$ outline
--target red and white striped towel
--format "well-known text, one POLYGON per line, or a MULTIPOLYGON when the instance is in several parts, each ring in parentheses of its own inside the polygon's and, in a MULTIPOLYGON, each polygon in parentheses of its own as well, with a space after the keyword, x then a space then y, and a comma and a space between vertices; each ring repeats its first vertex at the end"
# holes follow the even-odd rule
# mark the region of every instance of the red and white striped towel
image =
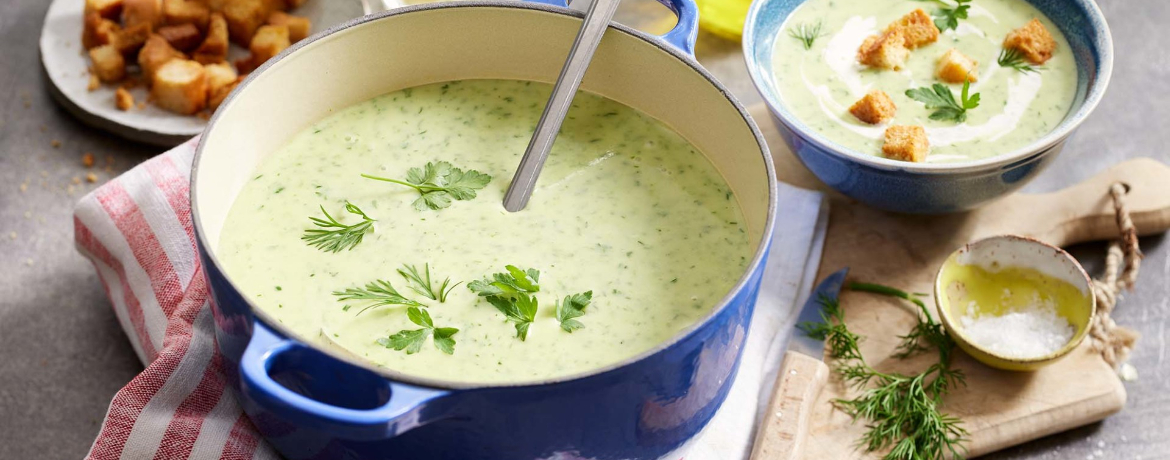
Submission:
MULTIPOLYGON (((240 407, 225 378, 213 330, 213 321, 208 302, 209 293, 196 252, 189 198, 189 177, 198 137, 136 167, 85 196, 76 206, 74 220, 77 249, 93 262, 117 316, 146 369, 114 396, 99 434, 86 458, 98 460, 131 459, 177 460, 188 459, 279 459, 278 455, 262 438, 240 407)), ((726 401, 707 428, 685 448, 687 460, 743 460, 750 450, 755 421, 767 400, 794 317, 796 301, 806 297, 817 269, 828 215, 821 194, 779 184, 779 220, 765 277, 736 380, 726 401)))
POLYGON ((189 199, 189 179, 191 164, 198 138, 143 163, 84 197, 76 206, 74 221, 77 249, 92 261, 121 324, 146 369, 114 396, 99 434, 86 458, 101 460, 128 459, 278 459, 278 455, 262 440, 249 419, 244 415, 222 372, 221 358, 214 341, 213 321, 208 303, 208 290, 196 253, 189 199))

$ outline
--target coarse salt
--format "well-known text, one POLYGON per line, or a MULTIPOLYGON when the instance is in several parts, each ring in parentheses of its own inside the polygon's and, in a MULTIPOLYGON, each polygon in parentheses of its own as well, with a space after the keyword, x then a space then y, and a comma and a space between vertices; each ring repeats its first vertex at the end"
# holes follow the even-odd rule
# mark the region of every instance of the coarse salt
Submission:
POLYGON ((974 302, 968 305, 966 315, 961 318, 965 334, 973 343, 983 349, 1004 357, 1023 359, 1041 357, 1054 353, 1070 341, 1076 330, 1063 316, 1057 314, 1052 300, 1036 298, 1028 305, 999 316, 978 314, 974 302))

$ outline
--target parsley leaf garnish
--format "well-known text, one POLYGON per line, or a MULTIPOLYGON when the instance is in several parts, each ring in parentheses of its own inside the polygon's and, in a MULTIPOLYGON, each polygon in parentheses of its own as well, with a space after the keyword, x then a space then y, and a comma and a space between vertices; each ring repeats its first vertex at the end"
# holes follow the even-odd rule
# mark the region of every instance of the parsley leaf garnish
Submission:
POLYGON ((509 296, 521 293, 531 293, 539 291, 539 271, 531 268, 524 270, 512 265, 506 265, 507 273, 495 273, 491 279, 472 281, 468 286, 470 290, 483 297, 492 296, 509 296))
MULTIPOLYGON (((389 305, 403 305, 413 307, 426 306, 418 302, 404 297, 393 287, 389 281, 381 280, 376 280, 366 284, 364 288, 348 288, 343 291, 333 291, 333 295, 337 296, 339 301, 366 301, 371 302, 359 311, 359 315, 372 308, 389 305)), ((352 306, 347 304, 343 307, 343 311, 348 311, 352 306)))
POLYGON ((386 338, 380 338, 376 342, 385 347, 401 351, 405 350, 408 355, 419 352, 427 337, 433 335, 435 347, 447 354, 453 354, 456 343, 452 336, 460 330, 454 328, 446 327, 438 328, 434 326, 432 319, 428 312, 424 309, 416 307, 410 307, 407 312, 409 321, 423 328, 412 330, 403 330, 386 338))
POLYGON ((1018 50, 1014 48, 1003 48, 1000 53, 997 60, 998 65, 1002 67, 1012 68, 1022 73, 1038 72, 1038 68, 1032 66, 1027 63, 1024 55, 1018 50))
POLYGON ((326 218, 309 217, 313 224, 320 228, 312 229, 306 229, 302 238, 310 246, 315 247, 323 251, 336 253, 346 249, 351 250, 362 241, 365 234, 372 229, 375 220, 366 215, 361 209, 346 200, 345 210, 363 218, 362 222, 348 226, 340 223, 327 212, 324 207, 319 206, 326 218))
POLYGON ((953 7, 947 2, 940 0, 918 0, 921 1, 932 1, 943 6, 936 10, 933 16, 936 27, 942 32, 948 29, 953 29, 957 30, 959 19, 968 19, 969 3, 973 0, 954 0, 955 4, 953 7))
POLYGON ((436 210, 446 208, 451 205, 452 200, 464 201, 474 199, 477 195, 476 191, 482 189, 492 180, 492 176, 473 170, 464 171, 444 161, 438 162, 429 162, 422 168, 412 168, 407 172, 407 176, 405 181, 363 174, 365 178, 399 184, 413 188, 420 193, 420 197, 413 202, 414 208, 421 211, 428 209, 436 210))
POLYGON ((815 41, 826 34, 822 33, 823 25, 822 21, 818 21, 812 24, 804 23, 797 24, 789 28, 788 34, 802 43, 805 50, 811 49, 815 41))
POLYGON ((452 290, 463 282, 459 282, 449 286, 450 282, 450 277, 446 278, 436 289, 432 284, 429 267, 429 263, 424 265, 424 271, 421 275, 415 266, 403 264, 403 268, 398 269, 398 273, 405 278, 408 283, 410 288, 417 293, 432 300, 437 300, 442 303, 445 302, 448 295, 452 290))
POLYGON ((934 109, 929 118, 933 120, 950 121, 961 123, 967 119, 967 110, 977 108, 980 101, 980 94, 969 95, 970 80, 964 82, 961 94, 961 103, 956 101, 952 92, 948 87, 940 83, 935 83, 929 88, 925 87, 907 90, 905 94, 912 99, 924 103, 927 109, 934 109))
POLYGON ((538 300, 531 294, 539 291, 539 271, 534 269, 523 270, 513 265, 506 266, 507 273, 495 273, 491 279, 477 280, 468 284, 469 289, 485 299, 498 310, 505 315, 507 321, 515 323, 518 338, 525 341, 530 324, 535 320, 535 316, 538 309, 538 300))
POLYGON ((592 291, 587 291, 584 293, 574 294, 570 296, 566 296, 562 302, 557 303, 556 310, 556 316, 563 330, 570 333, 585 326, 574 318, 584 315, 586 307, 591 303, 592 291))

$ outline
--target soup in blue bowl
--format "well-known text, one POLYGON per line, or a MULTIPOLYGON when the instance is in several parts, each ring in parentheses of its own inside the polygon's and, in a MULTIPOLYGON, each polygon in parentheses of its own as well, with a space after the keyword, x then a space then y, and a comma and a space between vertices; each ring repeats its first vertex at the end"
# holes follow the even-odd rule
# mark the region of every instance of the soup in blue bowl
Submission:
POLYGON ((941 0, 930 2, 907 0, 761 0, 754 2, 746 22, 743 47, 750 74, 790 149, 822 181, 848 196, 875 207, 899 212, 933 214, 969 210, 1021 187, 1055 157, 1077 126, 1093 111, 1105 91, 1112 69, 1112 41, 1102 14, 1092 0, 941 0))

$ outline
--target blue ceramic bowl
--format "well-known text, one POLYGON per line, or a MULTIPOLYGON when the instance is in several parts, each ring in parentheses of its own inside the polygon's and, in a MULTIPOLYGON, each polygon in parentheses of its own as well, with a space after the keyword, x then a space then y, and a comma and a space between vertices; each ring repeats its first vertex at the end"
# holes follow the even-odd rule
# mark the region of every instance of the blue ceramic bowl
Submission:
POLYGON ((942 164, 910 163, 892 160, 849 149, 836 143, 812 129, 787 109, 775 83, 773 67, 774 45, 787 18, 805 0, 755 0, 746 19, 743 37, 743 50, 751 78, 768 106, 786 143, 802 162, 823 182, 850 197, 877 208, 906 213, 939 214, 971 209, 1018 189, 1034 177, 1059 153, 1067 139, 1098 105, 1109 82, 1113 66, 1113 46, 1109 29, 1100 10, 1092 0, 1027 0, 1050 18, 1067 38, 1077 63, 1078 83, 1075 99, 1068 115, 1053 131, 1024 148, 976 161, 942 164))
POLYGON ((728 294, 700 321, 656 347, 627 360, 583 374, 518 384, 473 384, 421 378, 366 365, 342 351, 313 344, 250 303, 218 260, 215 249, 230 206, 256 166, 297 132, 331 112, 393 90, 440 81, 483 78, 555 81, 583 15, 560 6, 504 1, 467 1, 407 7, 349 22, 297 44, 253 73, 218 110, 199 144, 192 180, 192 203, 199 253, 211 288, 217 340, 230 379, 245 410, 267 441, 289 459, 514 460, 559 459, 680 459, 682 449, 711 418, 731 388, 752 315, 775 220, 776 179, 766 145, 747 113, 692 57, 697 11, 691 0, 672 0, 669 5, 680 17, 678 27, 660 38, 613 24, 599 48, 581 88, 635 107, 674 128, 702 151, 724 175, 740 203, 753 247, 751 262, 728 294))

